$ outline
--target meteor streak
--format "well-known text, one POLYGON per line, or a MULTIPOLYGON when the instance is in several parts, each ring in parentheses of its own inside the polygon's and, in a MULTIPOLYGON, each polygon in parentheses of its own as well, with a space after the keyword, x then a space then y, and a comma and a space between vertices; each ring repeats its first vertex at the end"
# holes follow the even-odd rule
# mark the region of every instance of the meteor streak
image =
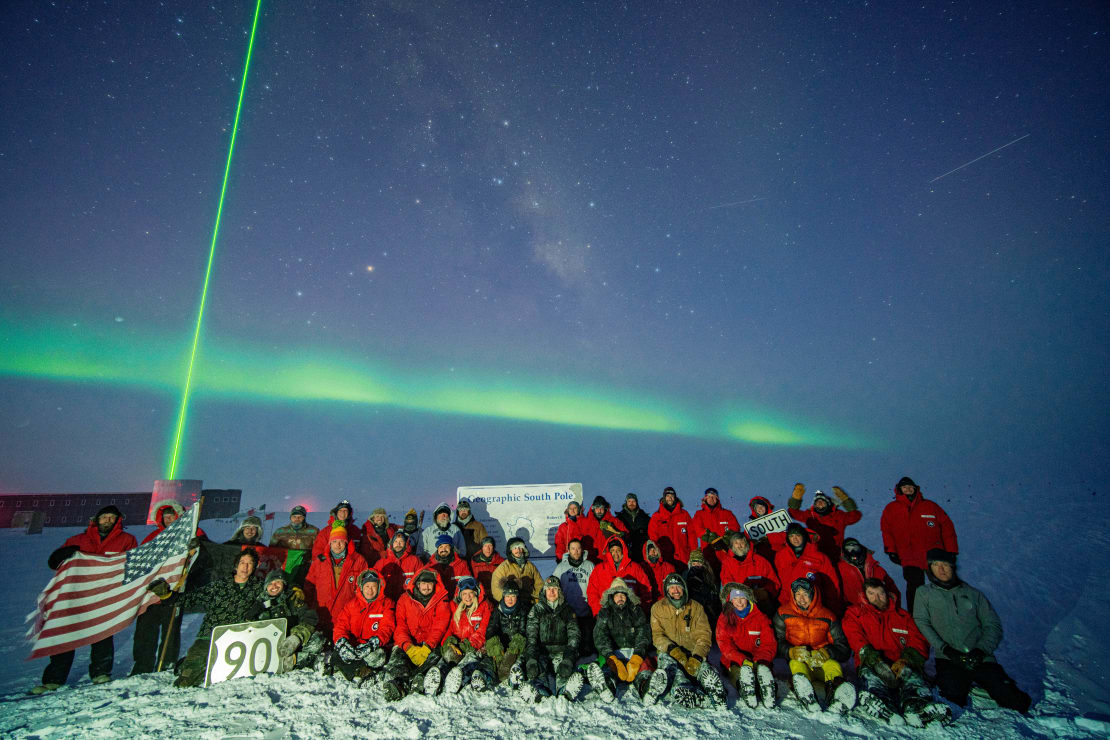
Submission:
POLYGON ((978 157, 947 172, 929 181, 930 184, 971 165, 1024 139, 1029 137, 1031 134, 1026 134, 1018 138, 978 157))

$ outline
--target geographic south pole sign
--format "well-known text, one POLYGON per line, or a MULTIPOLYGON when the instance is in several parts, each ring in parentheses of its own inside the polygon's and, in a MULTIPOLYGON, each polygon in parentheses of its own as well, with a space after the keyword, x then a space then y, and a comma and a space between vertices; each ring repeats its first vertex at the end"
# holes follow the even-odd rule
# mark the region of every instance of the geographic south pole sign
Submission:
POLYGON ((457 488, 457 499, 467 498, 471 503, 472 515, 485 526, 490 536, 495 539, 498 553, 506 555, 505 545, 511 537, 521 537, 529 546, 529 557, 554 557, 554 538, 557 528, 565 519, 565 510, 570 501, 583 502, 582 483, 547 484, 484 486, 466 486, 457 488))

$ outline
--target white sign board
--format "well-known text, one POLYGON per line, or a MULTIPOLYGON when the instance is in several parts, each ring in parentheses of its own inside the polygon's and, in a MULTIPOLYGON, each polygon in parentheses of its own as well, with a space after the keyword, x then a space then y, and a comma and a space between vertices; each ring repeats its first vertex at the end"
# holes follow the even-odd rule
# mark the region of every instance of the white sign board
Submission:
POLYGON ((213 628, 208 659, 205 687, 230 679, 267 673, 278 673, 282 662, 277 654, 277 643, 286 636, 287 619, 281 618, 230 625, 221 625, 213 628))
POLYGON ((471 503, 472 515, 485 526, 490 536, 495 539, 498 553, 506 555, 505 545, 511 537, 520 537, 528 544, 530 557, 554 557, 554 534, 565 519, 565 509, 572 500, 583 504, 582 483, 485 486, 458 487, 456 499, 467 498, 471 503))
POLYGON ((755 541, 764 538, 767 534, 785 531, 787 527, 793 520, 785 510, 780 509, 745 523, 744 528, 750 540, 755 541))

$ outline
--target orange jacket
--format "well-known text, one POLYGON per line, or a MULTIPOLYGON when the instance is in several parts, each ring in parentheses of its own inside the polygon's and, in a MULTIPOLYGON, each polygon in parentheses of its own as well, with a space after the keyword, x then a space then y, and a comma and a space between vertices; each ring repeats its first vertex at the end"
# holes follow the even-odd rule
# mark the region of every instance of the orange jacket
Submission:
POLYGON ((803 612, 791 598, 788 604, 781 606, 774 619, 774 627, 779 646, 780 655, 787 656, 790 647, 805 646, 815 650, 825 648, 832 659, 842 662, 850 658, 850 650, 846 637, 836 616, 827 608, 822 605, 819 590, 815 590, 813 600, 808 609, 803 612))

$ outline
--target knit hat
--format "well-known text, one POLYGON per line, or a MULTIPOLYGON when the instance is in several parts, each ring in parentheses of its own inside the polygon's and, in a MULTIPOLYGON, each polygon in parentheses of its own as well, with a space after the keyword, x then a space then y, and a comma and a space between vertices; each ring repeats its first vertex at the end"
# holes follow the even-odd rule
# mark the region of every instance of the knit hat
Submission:
POLYGON ((513 577, 508 577, 500 583, 503 595, 511 594, 514 595, 519 595, 521 588, 519 581, 513 577))
POLYGON ((711 494, 719 498, 719 494, 716 488, 710 487, 705 490, 703 497, 711 494))
POLYGON ((676 495, 676 491, 673 487, 669 486, 667 486, 663 491, 663 496, 666 496, 668 493, 676 495))
POLYGON ((456 506, 456 511, 461 508, 471 509, 471 503, 468 499, 464 497, 459 499, 456 506))
POLYGON ((435 572, 430 569, 426 568, 420 571, 415 578, 414 584, 427 581, 428 582, 436 583, 438 579, 435 572))
POLYGON ((736 582, 728 582, 721 587, 720 596, 722 606, 738 595, 743 597, 751 604, 756 604, 756 599, 753 591, 747 584, 736 582))
POLYGON ((908 476, 905 476, 900 479, 895 487, 900 489, 903 485, 910 485, 918 488, 917 484, 908 476))
POLYGON ((553 587, 559 589, 561 595, 562 591, 562 585, 560 579, 556 575, 551 575, 545 580, 544 585, 544 589, 553 587))
POLYGON ((405 541, 407 546, 408 541, 408 537, 402 529, 398 529, 392 536, 390 540, 390 546, 391 548, 394 541, 399 538, 405 541))
POLYGON ((371 518, 378 515, 386 516, 388 519, 388 514, 386 510, 382 507, 378 507, 373 510, 371 514, 371 518))
POLYGON ((789 537, 792 533, 797 533, 802 535, 807 543, 809 539, 808 533, 805 527, 801 523, 795 522, 790 522, 787 526, 785 532, 786 537, 789 537))
POLYGON ((435 541, 435 545, 437 549, 444 544, 454 546, 454 541, 451 535, 445 534, 440 534, 435 541))
POLYGON ((484 546, 487 542, 496 546, 496 540, 491 536, 487 536, 482 539, 480 543, 481 546, 484 546))
POLYGON ((686 586, 685 580, 677 573, 672 573, 665 577, 663 584, 664 593, 670 585, 674 585, 676 584, 682 587, 685 592, 686 586))
POLYGON ((790 585, 791 592, 792 594, 799 590, 804 590, 812 597, 815 592, 814 582, 806 577, 801 577, 794 580, 790 585))
POLYGON ((301 505, 296 505, 298 506, 293 507, 290 513, 291 516, 296 515, 307 516, 307 511, 305 507, 301 505))
POLYGON ((602 496, 598 494, 593 501, 591 508, 601 506, 608 510, 610 507, 609 502, 602 496))
POLYGON ((410 510, 406 513, 405 517, 405 521, 413 520, 414 521, 418 520, 418 514, 414 508, 410 508, 410 510))
POLYGON ((286 573, 280 569, 272 569, 267 575, 264 582, 264 587, 268 587, 273 582, 279 580, 283 582, 288 587, 288 577, 286 573))
POLYGON ((626 502, 629 500, 634 500, 638 503, 638 495, 632 492, 628 492, 625 497, 626 502))
POLYGON ((372 582, 380 583, 381 578, 377 572, 371 569, 366 569, 361 572, 357 580, 357 584, 360 589, 367 583, 372 582))
POLYGON ((821 490, 816 490, 814 493, 814 504, 819 499, 823 499, 827 504, 830 509, 835 505, 831 497, 830 497, 825 493, 821 490))
POLYGON ((947 563, 954 567, 957 560, 957 554, 940 548, 933 548, 928 551, 926 555, 926 559, 929 564, 936 562, 942 562, 947 563))
POLYGON ((692 549, 688 556, 688 564, 692 567, 695 563, 699 563, 704 566, 706 562, 703 552, 699 549, 692 549))
POLYGON ((115 505, 107 505, 99 510, 93 518, 94 520, 99 519, 100 516, 106 514, 114 514, 118 518, 122 518, 122 513, 115 505))
POLYGON ((349 513, 349 518, 353 518, 354 512, 353 506, 348 500, 344 499, 337 504, 330 512, 332 516, 336 515, 339 509, 344 508, 348 509, 349 513))
POLYGON ((345 526, 341 524, 338 526, 333 526, 328 536, 329 542, 336 540, 348 540, 348 534, 345 526))

